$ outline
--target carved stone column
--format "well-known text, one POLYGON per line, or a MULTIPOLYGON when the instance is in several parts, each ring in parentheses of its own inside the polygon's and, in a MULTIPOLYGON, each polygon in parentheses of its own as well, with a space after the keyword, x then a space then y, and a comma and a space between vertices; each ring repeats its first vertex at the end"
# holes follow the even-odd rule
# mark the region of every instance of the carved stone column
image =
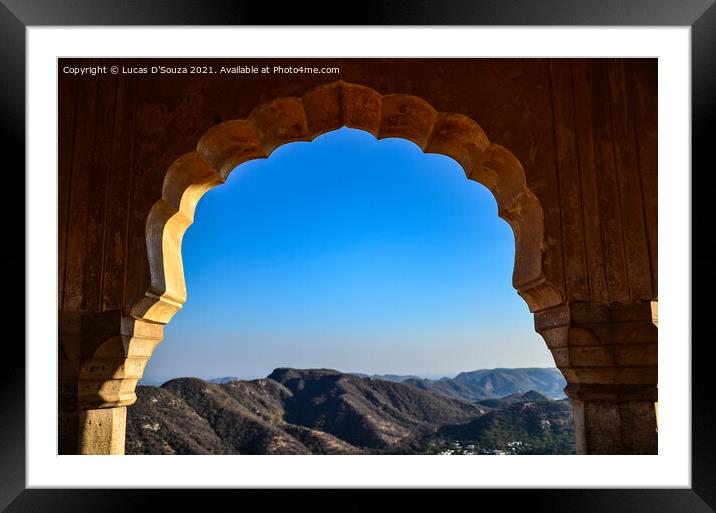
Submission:
POLYGON ((122 317, 119 311, 98 313, 74 312, 59 312, 59 406, 58 425, 60 454, 124 454, 126 419, 126 407, 136 401, 135 388, 154 349, 163 337, 163 325, 122 317))
POLYGON ((658 334, 651 302, 600 304, 573 302, 535 313, 535 329, 543 336, 568 384, 564 392, 572 399, 574 415, 577 454, 658 454, 657 404, 658 400, 658 334))

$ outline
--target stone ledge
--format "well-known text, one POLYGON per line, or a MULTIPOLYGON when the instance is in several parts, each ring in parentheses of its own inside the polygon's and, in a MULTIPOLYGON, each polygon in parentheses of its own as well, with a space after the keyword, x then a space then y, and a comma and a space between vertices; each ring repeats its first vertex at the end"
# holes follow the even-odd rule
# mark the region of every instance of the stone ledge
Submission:
POLYGON ((568 384, 563 391, 572 399, 587 401, 601 401, 620 402, 635 401, 658 402, 658 387, 655 385, 604 385, 582 384, 568 384))

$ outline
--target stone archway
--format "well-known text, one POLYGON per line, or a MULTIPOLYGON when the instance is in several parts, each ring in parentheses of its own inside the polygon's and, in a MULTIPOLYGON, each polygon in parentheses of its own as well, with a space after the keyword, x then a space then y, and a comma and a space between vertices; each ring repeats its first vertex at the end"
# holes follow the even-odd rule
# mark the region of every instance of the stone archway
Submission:
MULTIPOLYGON (((126 407, 136 400, 134 390, 156 345, 163 339, 163 328, 185 303, 186 295, 181 249, 183 235, 193 221, 197 203, 208 190, 223 183, 236 167, 249 160, 268 157, 277 147, 290 142, 313 140, 318 135, 344 126, 364 130, 379 138, 395 137, 410 140, 426 152, 446 155, 459 162, 468 178, 483 184, 495 195, 499 215, 510 224, 516 239, 513 285, 535 315, 535 327, 544 338, 569 384, 567 391, 574 401, 578 452, 656 452, 654 403, 656 399, 656 333, 649 304, 597 304, 567 301, 561 288, 550 282, 544 270, 550 246, 545 239, 543 210, 536 195, 529 189, 521 163, 506 149, 489 141, 479 124, 462 114, 439 112, 423 99, 407 94, 383 95, 369 87, 340 81, 314 88, 301 97, 284 97, 258 105, 246 119, 226 121, 211 128, 199 139, 196 149, 177 158, 165 173, 161 196, 148 213, 145 234, 150 277, 144 296, 126 313, 108 312, 100 326, 121 326, 120 332, 87 326, 78 316, 76 330, 97 337, 90 355, 60 355, 61 362, 84 360, 78 369, 68 369, 60 384, 60 393, 72 398, 74 410, 59 421, 66 424, 68 447, 79 439, 79 453, 123 453, 126 407)), ((68 322, 71 337, 75 327, 68 322)))
POLYGON ((368 87, 338 81, 312 90, 300 98, 282 98, 257 106, 247 119, 227 121, 212 128, 201 138, 195 151, 179 157, 168 170, 163 184, 162 197, 153 207, 147 220, 146 231, 151 280, 144 297, 130 310, 133 319, 166 325, 187 299, 181 255, 181 242, 186 229, 192 224, 197 203, 208 190, 223 183, 236 167, 249 160, 268 157, 278 147, 289 142, 309 141, 324 133, 344 126, 367 131, 379 139, 393 137, 411 140, 427 153, 439 153, 453 158, 462 166, 468 179, 475 180, 491 190, 497 202, 499 215, 509 223, 515 235, 516 246, 513 285, 527 303, 532 313, 563 303, 560 291, 548 282, 542 270, 543 244, 543 216, 539 201, 526 185, 525 173, 517 159, 506 149, 490 142, 481 127, 474 121, 460 114, 438 112, 425 101, 415 96, 400 94, 382 95, 368 87))

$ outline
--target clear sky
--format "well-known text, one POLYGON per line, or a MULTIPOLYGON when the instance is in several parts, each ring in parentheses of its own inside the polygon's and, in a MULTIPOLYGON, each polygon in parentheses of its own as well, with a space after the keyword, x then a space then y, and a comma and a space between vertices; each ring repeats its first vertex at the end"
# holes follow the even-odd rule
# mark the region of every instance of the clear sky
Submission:
POLYGON ((346 372, 450 375, 463 371, 496 367, 551 367, 555 364, 541 337, 534 332, 532 315, 511 284, 515 241, 509 225, 497 216, 496 200, 484 186, 466 179, 460 166, 449 157, 424 153, 413 143, 400 139, 377 140, 366 132, 345 128, 322 135, 312 142, 290 143, 279 148, 267 159, 246 162, 233 171, 226 184, 209 191, 199 203, 194 222, 183 239, 183 256, 188 295, 185 306, 166 327, 164 341, 158 346, 145 371, 145 383, 181 376, 263 378, 276 367, 331 368, 346 372))

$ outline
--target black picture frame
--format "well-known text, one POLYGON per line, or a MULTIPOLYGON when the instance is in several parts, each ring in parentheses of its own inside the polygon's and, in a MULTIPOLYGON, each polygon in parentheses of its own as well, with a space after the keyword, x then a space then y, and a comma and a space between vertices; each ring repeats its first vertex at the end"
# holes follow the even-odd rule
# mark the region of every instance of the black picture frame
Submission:
MULTIPOLYGON (((692 186, 692 328, 700 326, 698 336, 692 331, 692 489, 544 489, 451 491, 450 501, 498 499, 509 510, 520 504, 531 511, 694 512, 716 511, 716 388, 711 379, 709 349, 714 323, 707 322, 713 301, 706 292, 714 283, 711 216, 706 210, 710 191, 702 182, 713 171, 710 148, 713 146, 716 125, 716 6, 713 0, 548 0, 539 2, 522 0, 430 2, 427 0, 365 2, 355 5, 349 16, 329 3, 282 3, 280 8, 266 2, 232 2, 227 0, 153 0, 130 2, 120 0, 0 0, 0 107, 2 111, 1 140, 6 189, 4 234, 7 242, 1 256, 7 302, 4 328, 22 332, 6 334, 2 386, 0 386, 0 507, 10 512, 182 510, 226 500, 230 504, 252 498, 270 502, 272 508, 316 501, 315 494, 323 491, 303 490, 294 492, 267 490, 25 489, 25 347, 18 342, 26 337, 18 310, 24 308, 26 268, 25 267, 25 222, 21 223, 19 212, 25 212, 25 49, 26 27, 51 25, 582 25, 624 26, 691 26, 692 56, 692 169, 701 169, 701 175, 692 171, 684 179, 699 179, 699 187, 692 186), (25 268, 25 276, 14 270, 25 268)), ((356 510, 375 506, 374 492, 339 491, 332 508, 356 510)), ((424 503, 426 490, 409 490, 403 499, 424 503)), ((687 343, 687 341, 664 341, 667 344, 687 343)))

